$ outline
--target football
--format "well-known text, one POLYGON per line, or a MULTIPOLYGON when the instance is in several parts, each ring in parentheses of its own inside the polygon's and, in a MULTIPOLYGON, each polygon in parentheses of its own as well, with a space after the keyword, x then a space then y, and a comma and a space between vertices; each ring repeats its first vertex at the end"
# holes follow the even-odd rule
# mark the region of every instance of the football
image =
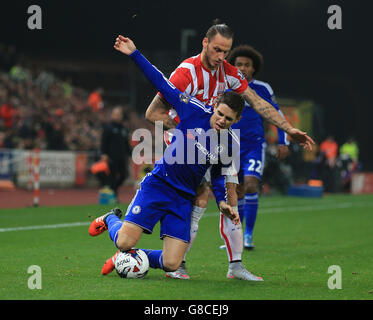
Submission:
POLYGON ((115 263, 115 268, 119 276, 123 278, 143 278, 147 274, 149 267, 149 262, 148 258, 146 254, 143 250, 134 248, 128 251, 119 252, 116 258, 115 263))

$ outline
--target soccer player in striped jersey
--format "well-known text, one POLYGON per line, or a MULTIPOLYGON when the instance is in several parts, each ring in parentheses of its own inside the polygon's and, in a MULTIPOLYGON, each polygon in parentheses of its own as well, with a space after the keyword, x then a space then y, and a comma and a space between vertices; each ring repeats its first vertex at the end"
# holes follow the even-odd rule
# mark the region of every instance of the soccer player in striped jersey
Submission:
MULTIPOLYGON (((89 234, 96 237, 108 229, 110 238, 120 250, 127 251, 134 247, 143 233, 151 233, 155 224, 160 221, 163 244, 163 250, 141 249, 148 255, 150 268, 160 268, 166 271, 174 271, 180 266, 190 239, 191 210, 196 190, 208 168, 211 168, 211 182, 219 210, 229 217, 236 224, 240 223, 238 213, 226 203, 226 189, 224 181, 223 170, 231 165, 232 161, 225 162, 230 158, 223 159, 228 155, 239 157, 239 138, 230 130, 230 126, 239 120, 245 104, 243 99, 239 94, 232 92, 225 92, 219 98, 214 108, 208 107, 196 99, 180 91, 164 77, 162 73, 149 63, 146 59, 136 48, 132 40, 119 35, 114 45, 115 49, 131 57, 147 78, 162 94, 165 98, 177 111, 181 121, 177 128, 179 137, 175 136, 170 146, 165 150, 164 155, 155 165, 154 169, 143 180, 134 198, 128 208, 124 220, 120 220, 122 214, 120 210, 113 210, 94 220, 89 227, 89 234), (194 155, 193 159, 198 161, 190 161, 190 154, 194 155), (175 155, 179 154, 180 149, 181 159, 177 156, 175 164, 175 155)), ((257 282, 262 279, 257 276, 257 282)))

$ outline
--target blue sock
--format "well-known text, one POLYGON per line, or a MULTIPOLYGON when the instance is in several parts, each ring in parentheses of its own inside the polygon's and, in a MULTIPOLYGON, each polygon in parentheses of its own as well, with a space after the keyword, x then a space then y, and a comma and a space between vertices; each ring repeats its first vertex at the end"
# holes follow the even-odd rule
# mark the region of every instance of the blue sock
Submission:
MULTIPOLYGON (((109 215, 106 220, 108 227, 109 234, 111 239, 114 243, 116 246, 116 242, 118 237, 118 232, 120 229, 123 223, 116 215, 109 215)), ((163 254, 162 256, 163 251, 161 250, 157 250, 141 249, 147 254, 149 261, 149 263, 150 267, 163 269, 163 254)))
POLYGON ((238 211, 241 222, 242 225, 244 221, 244 212, 245 204, 245 200, 244 198, 240 198, 239 200, 238 198, 238 211))
POLYGON ((113 214, 112 214, 107 217, 106 222, 108 227, 108 231, 111 239, 114 243, 116 245, 117 240, 119 231, 122 226, 123 222, 120 218, 113 214))
POLYGON ((142 249, 147 255, 149 260, 149 266, 152 268, 157 268, 164 269, 163 264, 163 254, 162 256, 163 251, 161 250, 142 249))
POLYGON ((255 223, 257 215, 258 205, 258 193, 246 193, 245 196, 245 210, 244 208, 246 222, 245 229, 245 235, 248 234, 251 238, 252 236, 255 223))

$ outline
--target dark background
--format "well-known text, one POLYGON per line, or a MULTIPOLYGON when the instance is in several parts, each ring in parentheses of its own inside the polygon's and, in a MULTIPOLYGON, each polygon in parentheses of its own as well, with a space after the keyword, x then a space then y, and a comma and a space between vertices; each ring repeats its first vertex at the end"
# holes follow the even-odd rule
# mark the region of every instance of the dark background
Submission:
MULTIPOLYGON (((373 157, 370 151, 373 108, 371 101, 372 52, 371 47, 373 24, 371 18, 373 10, 368 1, 335 1, 295 0, 247 1, 193 1, 183 2, 163 0, 154 1, 6 1, 1 3, 0 42, 14 45, 29 56, 45 56, 58 58, 105 59, 124 63, 123 57, 111 48, 118 33, 130 36, 141 50, 150 55, 151 61, 166 73, 174 69, 180 61, 180 35, 182 29, 194 29, 198 33, 188 42, 188 55, 194 55, 200 52, 202 38, 214 19, 218 18, 232 27, 235 33, 234 46, 245 42, 252 45, 264 54, 265 63, 264 68, 258 78, 270 83, 277 96, 314 101, 318 106, 323 119, 315 129, 314 133, 319 140, 331 133, 341 145, 351 135, 355 136, 360 146, 360 157, 363 163, 363 170, 373 170, 373 157), (27 25, 27 7, 36 3, 42 8, 43 30, 28 30, 27 25), (327 8, 335 3, 342 8, 342 30, 329 30, 327 26, 328 15, 327 8), (174 59, 172 63, 167 62, 167 51, 174 59)), ((142 104, 139 109, 145 110, 146 106, 142 104)))

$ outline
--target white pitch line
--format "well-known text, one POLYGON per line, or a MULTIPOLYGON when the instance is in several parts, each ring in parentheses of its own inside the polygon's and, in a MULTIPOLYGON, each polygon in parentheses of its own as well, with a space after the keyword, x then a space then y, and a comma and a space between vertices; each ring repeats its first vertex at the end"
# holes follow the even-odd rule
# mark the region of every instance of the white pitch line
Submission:
POLYGON ((25 226, 21 227, 5 228, 0 228, 0 232, 20 231, 29 230, 49 229, 60 228, 69 227, 73 227, 90 225, 91 222, 76 222, 74 223, 65 223, 59 224, 45 225, 25 226))
MULTIPOLYGON (((271 208, 259 208, 258 214, 267 213, 291 212, 318 211, 325 210, 333 208, 344 209, 354 207, 373 207, 373 202, 369 201, 370 202, 349 202, 337 203, 321 205, 303 206, 291 207, 283 207, 279 208, 275 207, 271 208)), ((91 222, 75 222, 73 223, 67 223, 47 225, 24 226, 20 227, 6 228, 0 228, 0 233, 3 232, 20 231, 31 230, 50 229, 59 228, 72 227, 85 226, 90 225, 91 222)), ((207 213, 202 217, 209 217, 216 216, 218 215, 217 211, 212 213, 207 213)))
MULTIPOLYGON (((293 212, 316 211, 320 211, 330 209, 345 209, 353 207, 373 207, 373 202, 372 201, 368 202, 350 202, 338 203, 319 205, 306 206, 284 207, 260 208, 259 204, 258 214, 278 213, 281 212, 293 212)), ((207 213, 203 216, 207 217, 216 215, 216 213, 207 213)))

